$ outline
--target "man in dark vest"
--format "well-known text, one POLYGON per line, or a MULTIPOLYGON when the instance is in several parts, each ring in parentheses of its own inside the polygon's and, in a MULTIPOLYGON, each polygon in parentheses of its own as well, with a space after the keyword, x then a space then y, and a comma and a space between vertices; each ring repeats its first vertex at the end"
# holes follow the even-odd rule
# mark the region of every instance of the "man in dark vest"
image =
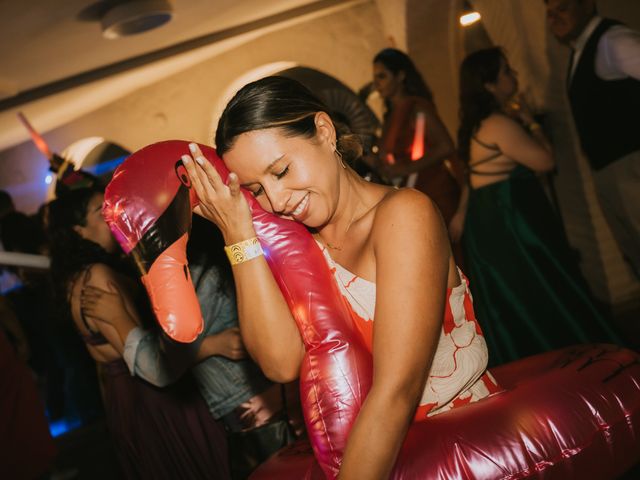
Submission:
POLYGON ((592 167, 594 182, 603 211, 621 250, 640 277, 640 34, 617 21, 599 17, 596 9, 595 0, 545 0, 549 25, 552 33, 559 41, 573 49, 567 75, 567 90, 573 116, 582 148, 592 167))

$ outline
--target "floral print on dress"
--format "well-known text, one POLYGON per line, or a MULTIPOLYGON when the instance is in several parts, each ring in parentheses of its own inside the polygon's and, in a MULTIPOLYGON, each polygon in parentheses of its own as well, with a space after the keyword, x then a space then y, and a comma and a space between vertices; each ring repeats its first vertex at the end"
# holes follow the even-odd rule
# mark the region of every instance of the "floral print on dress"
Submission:
MULTIPOLYGON (((467 280, 463 273, 458 269, 461 282, 458 286, 448 289, 444 320, 438 344, 424 390, 414 420, 423 420, 430 416, 482 399, 501 390, 494 378, 486 369, 488 360, 487 346, 480 327, 473 310, 473 303, 467 280)), ((357 327, 370 351, 372 347, 376 289, 375 283, 356 276, 334 261, 325 247, 318 243, 342 294, 346 300, 357 327)))

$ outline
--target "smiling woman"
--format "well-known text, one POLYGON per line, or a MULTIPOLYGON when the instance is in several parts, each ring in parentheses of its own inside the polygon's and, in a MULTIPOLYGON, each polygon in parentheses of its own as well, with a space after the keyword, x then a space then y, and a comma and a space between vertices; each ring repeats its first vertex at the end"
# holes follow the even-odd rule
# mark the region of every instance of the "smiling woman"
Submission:
MULTIPOLYGON (((426 196, 414 190, 400 190, 367 182, 344 164, 362 150, 349 133, 337 128, 324 105, 299 83, 282 77, 268 77, 243 87, 229 103, 221 117, 216 135, 217 150, 231 172, 226 185, 195 143, 190 146, 193 159, 184 155, 183 161, 201 205, 195 210, 218 225, 229 248, 245 245, 256 236, 247 202, 240 189, 241 185, 251 191, 264 210, 303 224, 313 233, 338 286, 342 284, 339 272, 349 272, 350 280, 342 293, 351 308, 354 324, 373 357, 374 376, 372 387, 350 430, 339 473, 341 478, 386 478, 390 473, 412 418, 420 419, 483 398, 498 389, 496 383, 486 371, 487 347, 474 317, 465 281, 451 255, 447 234, 436 207, 426 196), (462 332, 467 350, 463 363, 454 359, 462 332), (365 304, 372 315, 357 315, 365 304), (382 430, 388 433, 383 436, 374 434, 382 430)), ((270 378, 283 382, 296 378, 300 370, 305 348, 293 317, 264 257, 259 253, 233 265, 240 321, 245 346, 270 378)))

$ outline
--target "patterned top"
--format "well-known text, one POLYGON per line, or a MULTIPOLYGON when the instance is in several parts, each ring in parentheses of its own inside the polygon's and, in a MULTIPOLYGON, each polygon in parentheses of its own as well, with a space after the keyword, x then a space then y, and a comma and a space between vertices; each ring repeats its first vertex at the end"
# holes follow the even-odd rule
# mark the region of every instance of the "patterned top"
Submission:
MULTIPOLYGON (((456 407, 477 401, 501 390, 494 378, 486 368, 488 360, 488 351, 482 332, 474 314, 471 294, 468 288, 468 280, 458 268, 461 283, 457 287, 447 289, 447 300, 442 330, 423 394, 418 407, 414 420, 420 420, 456 407)), ((326 247, 318 243, 332 272, 341 292, 350 308, 354 322, 370 351, 373 343, 373 327, 376 293, 376 284, 354 275, 332 259, 326 247)))

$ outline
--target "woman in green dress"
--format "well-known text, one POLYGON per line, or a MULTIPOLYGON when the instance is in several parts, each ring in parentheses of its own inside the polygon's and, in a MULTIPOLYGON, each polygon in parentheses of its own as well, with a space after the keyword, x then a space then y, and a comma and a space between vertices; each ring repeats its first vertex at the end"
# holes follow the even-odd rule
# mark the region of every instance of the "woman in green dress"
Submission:
POLYGON ((536 175, 552 170, 554 162, 550 144, 521 97, 514 107, 514 100, 518 87, 516 75, 500 48, 490 48, 470 54, 462 63, 460 77, 460 101, 461 123, 458 135, 460 155, 468 164, 470 195, 462 242, 478 320, 482 326, 491 354, 488 364, 497 365, 543 351, 579 343, 598 342, 621 342, 594 306, 585 281, 578 267, 559 220, 536 175))

